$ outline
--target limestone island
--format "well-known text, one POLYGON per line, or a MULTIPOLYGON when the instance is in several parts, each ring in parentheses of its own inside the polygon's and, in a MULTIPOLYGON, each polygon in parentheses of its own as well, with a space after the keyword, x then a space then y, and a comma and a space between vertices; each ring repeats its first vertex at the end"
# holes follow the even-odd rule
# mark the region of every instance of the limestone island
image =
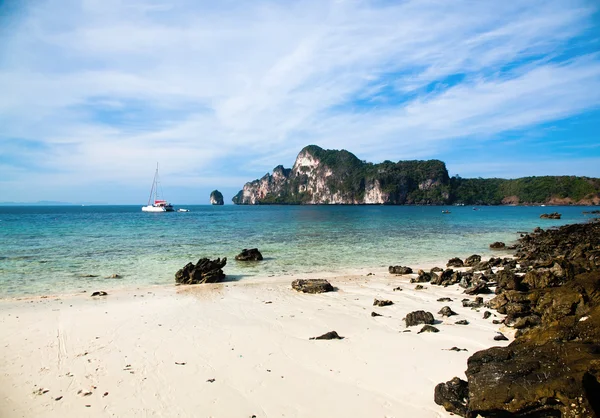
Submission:
POLYGON ((210 201, 211 205, 224 205, 224 203, 223 196, 221 192, 217 190, 213 190, 210 195, 210 201))
POLYGON ((389 160, 376 164, 361 160, 347 150, 326 150, 314 145, 309 145, 300 151, 291 169, 278 165, 271 174, 267 173, 261 178, 247 183, 232 200, 235 204, 249 205, 264 204, 366 204, 393 205, 596 205, 600 204, 600 179, 574 176, 544 176, 513 179, 483 178, 470 179, 457 176, 450 177, 445 163, 439 160, 414 160, 393 162, 389 160))

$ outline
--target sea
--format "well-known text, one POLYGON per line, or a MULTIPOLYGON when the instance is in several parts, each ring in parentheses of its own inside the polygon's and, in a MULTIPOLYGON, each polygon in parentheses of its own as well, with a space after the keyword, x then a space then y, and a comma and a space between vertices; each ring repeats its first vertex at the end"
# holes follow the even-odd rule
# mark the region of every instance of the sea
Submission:
POLYGON ((264 279, 275 276, 292 275, 296 278, 315 273, 352 273, 384 268, 391 265, 441 265, 452 256, 465 257, 472 254, 504 256, 506 252, 489 250, 489 244, 496 241, 514 243, 522 232, 531 232, 535 227, 550 228, 569 223, 584 222, 592 216, 581 212, 590 209, 580 207, 444 206, 233 206, 188 205, 189 212, 147 213, 141 211, 141 206, 0 206, 0 298, 60 294, 154 285, 173 285, 175 272, 189 262, 196 262, 201 258, 227 257, 226 273, 229 280, 264 279), (237 262, 234 258, 243 248, 259 248, 265 259, 260 262, 237 262), (561 220, 539 219, 540 214, 557 211, 563 215, 561 220))

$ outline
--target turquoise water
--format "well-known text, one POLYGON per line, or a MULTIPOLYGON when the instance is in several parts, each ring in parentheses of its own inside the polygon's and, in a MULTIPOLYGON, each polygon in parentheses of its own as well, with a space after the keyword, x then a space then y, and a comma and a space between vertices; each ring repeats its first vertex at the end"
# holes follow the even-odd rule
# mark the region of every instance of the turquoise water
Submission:
POLYGON ((173 283, 175 272, 188 262, 204 257, 228 257, 225 273, 235 279, 316 272, 344 272, 358 269, 384 267, 393 264, 413 265, 446 260, 453 256, 463 257, 474 253, 489 255, 488 245, 495 241, 514 242, 518 231, 529 231, 537 226, 548 227, 587 220, 580 207, 481 207, 477 210, 467 207, 363 206, 187 206, 189 213, 143 213, 140 206, 84 206, 40 207, 0 206, 0 298, 29 294, 48 294, 144 285, 173 283), (244 248, 259 247, 265 258, 264 262, 244 264, 233 259, 244 248), (564 215, 560 221, 539 220, 540 213, 558 211, 564 215), (113 274, 121 275, 121 279, 106 279, 113 274), (452 214, 441 214, 442 209, 450 209, 452 214))

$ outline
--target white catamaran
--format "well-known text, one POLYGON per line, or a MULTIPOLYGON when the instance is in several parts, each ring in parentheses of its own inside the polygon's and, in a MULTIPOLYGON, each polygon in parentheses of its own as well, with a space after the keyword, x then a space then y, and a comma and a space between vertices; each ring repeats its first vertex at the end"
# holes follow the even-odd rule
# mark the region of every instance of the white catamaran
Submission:
POLYGON ((170 212, 174 211, 173 206, 165 200, 160 197, 158 188, 159 189, 160 185, 158 171, 158 162, 151 190, 150 195, 147 206, 142 207, 142 211, 147 212, 170 212))

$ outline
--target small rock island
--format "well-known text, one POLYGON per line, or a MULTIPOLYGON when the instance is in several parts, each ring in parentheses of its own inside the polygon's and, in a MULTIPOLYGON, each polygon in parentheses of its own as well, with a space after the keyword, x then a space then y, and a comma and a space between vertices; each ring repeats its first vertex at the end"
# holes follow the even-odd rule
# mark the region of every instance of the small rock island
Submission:
POLYGON ((223 205, 224 203, 223 196, 221 192, 217 190, 213 190, 210 195, 210 201, 211 205, 223 205))

